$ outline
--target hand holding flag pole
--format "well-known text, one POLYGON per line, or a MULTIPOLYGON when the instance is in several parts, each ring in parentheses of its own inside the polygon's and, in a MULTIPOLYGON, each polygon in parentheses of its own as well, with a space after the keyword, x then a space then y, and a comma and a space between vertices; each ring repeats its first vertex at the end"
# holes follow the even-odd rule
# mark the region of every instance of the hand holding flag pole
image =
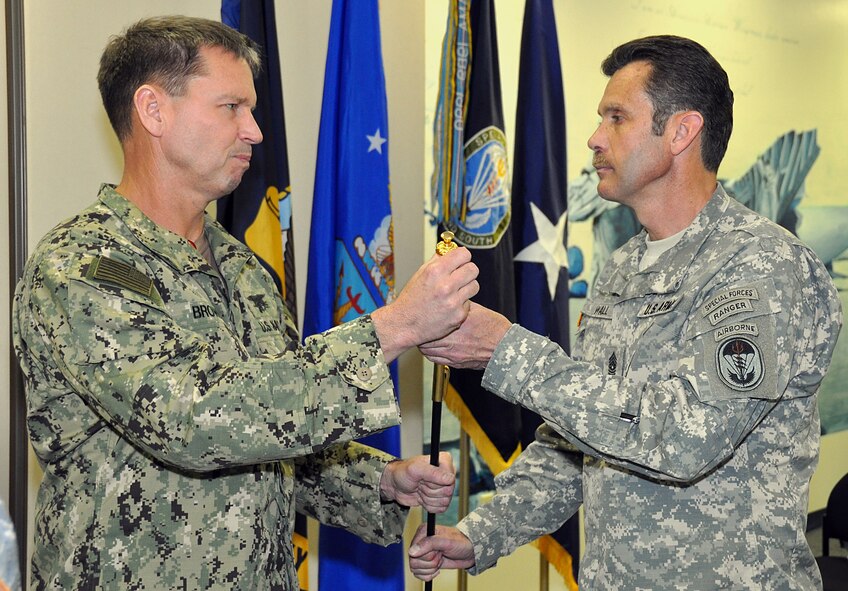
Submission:
MULTIPOLYGON (((445 395, 448 382, 450 369, 446 365, 434 364, 432 392, 431 434, 430 465, 439 466, 441 416, 442 404, 445 395)), ((454 234, 449 231, 441 232, 441 240, 436 246, 436 253, 441 256, 457 248, 457 244, 453 240, 454 234)), ((431 536, 435 535, 436 515, 428 512, 426 535, 431 536)), ((432 591, 432 581, 427 581, 425 585, 425 591, 432 591)))

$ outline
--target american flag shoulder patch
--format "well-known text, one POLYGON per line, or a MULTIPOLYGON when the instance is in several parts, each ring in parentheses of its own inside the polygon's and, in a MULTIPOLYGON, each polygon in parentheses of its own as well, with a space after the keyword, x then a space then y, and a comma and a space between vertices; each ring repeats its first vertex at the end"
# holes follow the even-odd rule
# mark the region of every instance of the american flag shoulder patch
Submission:
POLYGON ((88 278, 105 282, 134 291, 148 297, 153 297, 155 292, 153 280, 129 264, 102 256, 97 256, 90 267, 88 273, 88 278))

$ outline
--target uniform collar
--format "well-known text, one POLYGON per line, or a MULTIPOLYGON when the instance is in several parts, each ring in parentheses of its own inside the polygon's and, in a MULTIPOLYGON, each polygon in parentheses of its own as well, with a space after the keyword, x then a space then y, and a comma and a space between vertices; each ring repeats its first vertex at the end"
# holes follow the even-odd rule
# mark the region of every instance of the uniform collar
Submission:
POLYGON ((694 219, 676 245, 661 255, 656 263, 644 271, 638 272, 639 262, 645 251, 646 230, 644 230, 630 240, 612 255, 606 270, 599 279, 597 286, 598 293, 606 292, 618 296, 673 293, 679 289, 686 273, 700 251, 703 244, 727 209, 730 199, 721 185, 717 184, 716 189, 710 199, 694 219))
MULTIPOLYGON (((182 273, 197 271, 208 273, 216 272, 185 238, 158 225, 143 213, 138 207, 115 190, 115 186, 110 184, 102 184, 98 198, 100 202, 114 213, 141 244, 182 273)), ((210 246, 222 273, 226 276, 234 266, 240 267, 254 255, 250 250, 234 238, 207 214, 205 218, 205 226, 210 246)))

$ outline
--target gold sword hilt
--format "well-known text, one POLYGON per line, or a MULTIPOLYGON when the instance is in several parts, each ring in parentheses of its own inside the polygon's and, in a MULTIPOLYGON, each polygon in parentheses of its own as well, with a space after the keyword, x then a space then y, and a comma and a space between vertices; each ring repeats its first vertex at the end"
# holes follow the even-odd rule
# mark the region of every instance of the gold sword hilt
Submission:
MULTIPOLYGON (((449 378, 449 368, 435 363, 432 396, 433 402, 442 402, 446 391, 449 378)), ((436 245, 435 250, 438 255, 442 256, 459 247, 453 240, 455 235, 450 231, 443 231, 440 235, 441 239, 436 245)))
POLYGON ((459 246, 453 241, 454 237, 454 233, 450 231, 445 231, 440 234, 441 240, 436 245, 435 249, 437 254, 441 256, 457 248, 459 246))

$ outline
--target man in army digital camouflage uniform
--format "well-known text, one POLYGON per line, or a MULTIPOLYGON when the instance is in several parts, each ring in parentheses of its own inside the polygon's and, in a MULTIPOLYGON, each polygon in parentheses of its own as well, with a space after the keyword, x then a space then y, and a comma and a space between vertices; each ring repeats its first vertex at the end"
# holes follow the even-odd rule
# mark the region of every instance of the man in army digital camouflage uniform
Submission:
POLYGON ((820 431, 816 392, 826 372, 842 322, 841 306, 829 274, 811 250, 784 230, 729 198, 715 179, 731 133, 733 96, 725 72, 703 47, 683 38, 664 36, 631 41, 614 50, 601 66, 609 81, 599 107, 601 122, 588 143, 600 178, 599 195, 632 207, 645 230, 613 254, 584 305, 571 357, 553 343, 475 305, 464 325, 447 339, 421 348, 434 362, 485 369, 484 384, 490 391, 539 413, 545 419, 536 440, 498 480, 496 497, 451 528, 439 528, 434 538, 419 530, 409 552, 412 572, 428 581, 443 568, 466 568, 477 574, 517 547, 557 528, 584 504, 586 548, 580 564, 580 590, 612 589, 759 590, 821 588, 820 576, 805 537, 809 482, 817 461, 820 431), (584 456, 564 451, 573 444, 584 456))
POLYGON ((272 280, 250 251, 203 213, 209 203, 234 190, 250 163, 251 147, 263 138, 251 113, 257 99, 252 81, 259 64, 257 49, 248 38, 217 22, 181 17, 143 20, 110 41, 101 59, 99 82, 104 104, 125 153, 124 174, 119 186, 104 185, 94 205, 51 231, 35 249, 16 292, 14 318, 15 347, 26 377, 29 433, 45 473, 37 502, 32 584, 36 589, 183 590, 201 589, 290 590, 298 588, 291 548, 295 506, 327 524, 345 527, 369 541, 386 544, 400 541, 407 506, 422 505, 429 511, 443 511, 450 501, 454 478, 449 456, 434 468, 425 456, 401 461, 350 440, 398 424, 399 414, 387 365, 405 350, 448 333, 462 322, 477 288, 477 271, 466 248, 429 261, 416 273, 395 301, 367 316, 299 343, 299 337, 272 280))

